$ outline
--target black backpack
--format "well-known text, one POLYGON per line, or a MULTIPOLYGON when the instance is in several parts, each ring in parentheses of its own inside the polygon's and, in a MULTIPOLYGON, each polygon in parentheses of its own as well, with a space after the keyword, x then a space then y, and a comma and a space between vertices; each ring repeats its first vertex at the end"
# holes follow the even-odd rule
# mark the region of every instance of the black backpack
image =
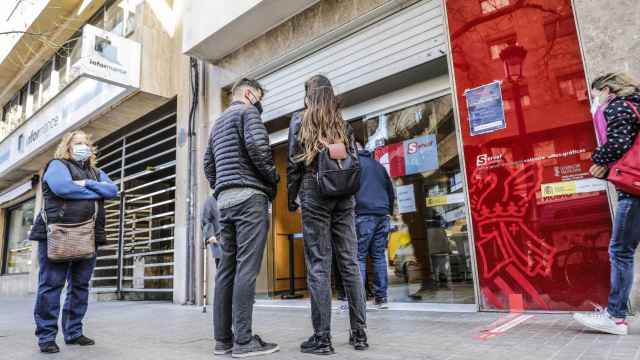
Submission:
POLYGON ((360 186, 360 167, 357 153, 353 147, 346 148, 341 144, 327 144, 323 150, 318 153, 317 158, 317 170, 316 175, 317 181, 321 195, 328 197, 339 197, 355 195, 358 191, 360 186), (343 156, 336 156, 332 149, 342 147, 343 156))

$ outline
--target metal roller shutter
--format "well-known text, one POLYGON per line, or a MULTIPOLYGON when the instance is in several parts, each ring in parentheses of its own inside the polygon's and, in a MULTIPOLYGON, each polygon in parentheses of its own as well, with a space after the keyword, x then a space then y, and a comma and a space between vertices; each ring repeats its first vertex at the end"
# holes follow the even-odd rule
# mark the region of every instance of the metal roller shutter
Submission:
POLYGON ((99 247, 97 263, 92 281, 93 292, 141 293, 146 299, 170 298, 173 290, 174 238, 175 214, 176 114, 173 110, 147 122, 134 130, 109 143, 99 144, 98 166, 119 186, 120 198, 105 201, 107 245, 99 247))
POLYGON ((265 113, 262 115, 265 122, 303 108, 304 88, 304 81, 315 74, 323 74, 331 79, 338 94, 344 93, 375 81, 443 56, 447 53, 445 40, 443 11, 439 0, 425 0, 411 6, 300 60, 261 78, 261 82, 268 92, 264 102, 265 113))

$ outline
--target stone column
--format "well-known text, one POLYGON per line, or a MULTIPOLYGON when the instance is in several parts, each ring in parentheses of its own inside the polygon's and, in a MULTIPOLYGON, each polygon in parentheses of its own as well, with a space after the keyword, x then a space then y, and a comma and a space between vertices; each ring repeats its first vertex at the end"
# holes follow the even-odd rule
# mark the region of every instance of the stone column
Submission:
MULTIPOLYGON (((590 82, 600 75, 610 72, 626 71, 636 78, 640 80, 640 38, 637 31, 637 20, 640 16, 640 3, 636 0, 620 0, 607 2, 588 0, 573 0, 579 29, 580 41, 587 70, 587 80, 590 82)), ((631 295, 632 311, 635 311, 636 304, 640 304, 640 252, 636 251, 635 260, 635 280, 631 295)), ((612 207, 617 203, 612 198, 612 207)), ((615 197, 615 192, 610 193, 615 197)))
MULTIPOLYGON (((211 189, 204 173, 202 160, 207 147, 211 130, 215 121, 222 111, 222 91, 220 83, 220 69, 210 64, 205 64, 203 68, 204 72, 204 80, 203 89, 204 95, 201 99, 200 114, 198 128, 198 195, 198 209, 201 210, 207 197, 211 196, 211 189)), ((215 264, 211 254, 207 252, 207 264, 206 268, 207 276, 207 284, 206 288, 207 294, 207 304, 211 304, 213 299, 213 288, 215 281, 215 264)), ((205 271, 204 264, 204 259, 200 256, 198 260, 198 305, 202 305, 202 293, 205 291, 203 273, 205 271)), ((198 248, 202 248, 204 239, 202 238, 201 227, 198 227, 198 248)), ((201 211, 198 212, 198 222, 201 223, 201 211)), ((204 254, 201 250, 198 254, 202 255, 204 254)))

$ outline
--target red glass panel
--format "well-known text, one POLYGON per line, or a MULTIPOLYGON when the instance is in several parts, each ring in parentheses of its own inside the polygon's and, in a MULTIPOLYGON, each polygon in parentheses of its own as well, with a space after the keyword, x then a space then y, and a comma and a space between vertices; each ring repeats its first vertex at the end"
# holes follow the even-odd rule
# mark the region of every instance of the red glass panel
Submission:
POLYGON ((589 178, 590 154, 595 147, 595 137, 590 114, 582 62, 570 0, 513 0, 490 11, 469 0, 446 0, 454 75, 458 101, 481 291, 481 306, 485 309, 505 309, 522 306, 530 310, 564 310, 591 309, 591 302, 605 304, 609 288, 609 266, 607 250, 611 227, 610 211, 603 185, 589 178), (505 109, 506 128, 471 136, 465 91, 490 83, 500 79, 505 109), (521 68, 512 62, 505 66, 505 56, 522 57, 522 50, 505 51, 508 46, 525 48, 526 53, 521 68))

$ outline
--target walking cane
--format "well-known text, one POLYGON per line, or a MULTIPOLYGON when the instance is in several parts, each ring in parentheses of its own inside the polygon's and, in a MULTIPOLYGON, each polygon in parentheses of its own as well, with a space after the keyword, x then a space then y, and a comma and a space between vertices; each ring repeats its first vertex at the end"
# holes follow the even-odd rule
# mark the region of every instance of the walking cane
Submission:
POLYGON ((208 260, 207 247, 207 243, 205 240, 203 243, 204 263, 203 272, 203 282, 204 280, 202 298, 203 296, 202 302, 203 306, 202 309, 202 313, 206 313, 207 312, 206 308, 207 304, 208 284, 208 276, 207 278, 208 272, 208 260))

